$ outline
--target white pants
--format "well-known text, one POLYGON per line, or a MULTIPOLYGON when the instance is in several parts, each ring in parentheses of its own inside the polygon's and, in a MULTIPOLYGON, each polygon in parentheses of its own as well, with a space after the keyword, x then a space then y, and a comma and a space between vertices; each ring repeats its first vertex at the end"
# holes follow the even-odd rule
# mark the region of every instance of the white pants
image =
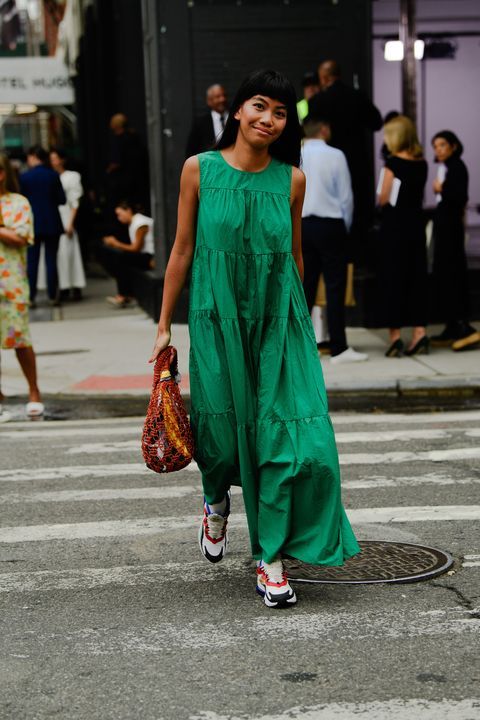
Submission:
MULTIPOLYGON (((57 266, 60 290, 66 290, 72 288, 85 288, 86 282, 78 236, 75 231, 71 238, 66 234, 61 234, 57 259, 57 266)), ((40 257, 37 287, 42 290, 46 288, 46 272, 44 256, 44 249, 42 245, 40 257)))

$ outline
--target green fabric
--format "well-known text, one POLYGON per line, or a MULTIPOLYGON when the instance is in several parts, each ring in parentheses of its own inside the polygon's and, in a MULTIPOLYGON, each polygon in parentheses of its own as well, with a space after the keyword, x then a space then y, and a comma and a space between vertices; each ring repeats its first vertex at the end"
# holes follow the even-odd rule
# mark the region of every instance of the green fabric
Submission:
POLYGON ((191 417, 196 445, 195 457, 202 473, 206 502, 220 502, 231 485, 242 485, 253 556, 269 563, 281 552, 309 563, 340 566, 344 560, 360 551, 341 503, 340 478, 337 452, 313 330, 296 264, 293 259, 290 205, 291 166, 273 160, 263 172, 249 173, 232 168, 217 151, 200 154, 200 198, 190 297, 190 355, 191 417))

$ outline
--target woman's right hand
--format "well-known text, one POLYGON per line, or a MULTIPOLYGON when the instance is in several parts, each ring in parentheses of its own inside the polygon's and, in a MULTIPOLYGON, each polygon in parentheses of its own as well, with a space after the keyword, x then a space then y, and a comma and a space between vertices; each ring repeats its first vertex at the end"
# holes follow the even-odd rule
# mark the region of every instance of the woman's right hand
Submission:
POLYGON ((150 358, 148 362, 151 363, 155 362, 160 352, 166 348, 170 343, 171 337, 171 333, 169 329, 164 331, 160 331, 158 332, 154 347, 150 358))

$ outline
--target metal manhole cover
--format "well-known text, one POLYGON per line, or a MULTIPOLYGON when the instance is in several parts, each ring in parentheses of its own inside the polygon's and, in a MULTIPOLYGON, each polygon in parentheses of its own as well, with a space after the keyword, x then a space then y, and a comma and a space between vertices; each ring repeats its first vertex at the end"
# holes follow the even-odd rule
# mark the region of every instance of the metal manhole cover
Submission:
POLYGON ((453 564, 453 558, 447 553, 432 547, 399 542, 375 541, 359 541, 362 552, 357 556, 346 561, 342 567, 326 567, 310 565, 291 558, 285 558, 284 563, 290 579, 298 582, 330 584, 331 583, 348 584, 395 583, 414 582, 429 579, 446 572, 453 564))

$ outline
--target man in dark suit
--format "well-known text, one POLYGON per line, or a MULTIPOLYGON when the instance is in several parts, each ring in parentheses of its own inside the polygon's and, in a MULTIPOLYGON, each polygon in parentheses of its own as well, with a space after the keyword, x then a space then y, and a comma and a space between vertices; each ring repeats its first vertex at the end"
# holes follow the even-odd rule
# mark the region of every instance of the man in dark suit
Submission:
POLYGON ((30 288, 30 303, 34 308, 37 289, 37 280, 41 246, 43 243, 45 250, 45 259, 47 274, 47 288, 49 298, 52 304, 58 304, 58 289, 57 256, 60 236, 64 231, 58 207, 66 203, 66 197, 58 174, 48 166, 48 153, 41 147, 37 145, 29 149, 27 153, 27 163, 30 169, 20 176, 20 191, 29 201, 33 212, 35 240, 33 246, 28 247, 27 262, 27 269, 30 288))
POLYGON ((206 96, 206 101, 209 111, 195 120, 189 135, 186 148, 186 158, 205 151, 211 149, 222 133, 228 116, 226 91, 223 86, 219 84, 214 84, 207 89, 206 96))
POLYGON ((330 145, 339 149, 345 154, 351 175, 354 198, 354 215, 352 229, 352 235, 361 240, 365 238, 366 232, 373 217, 374 196, 373 191, 373 170, 371 156, 371 133, 380 129, 383 125, 382 115, 366 94, 343 83, 340 77, 340 69, 336 61, 328 60, 321 63, 318 69, 319 82, 321 90, 309 101, 309 115, 326 118, 330 121, 331 133, 330 145))

